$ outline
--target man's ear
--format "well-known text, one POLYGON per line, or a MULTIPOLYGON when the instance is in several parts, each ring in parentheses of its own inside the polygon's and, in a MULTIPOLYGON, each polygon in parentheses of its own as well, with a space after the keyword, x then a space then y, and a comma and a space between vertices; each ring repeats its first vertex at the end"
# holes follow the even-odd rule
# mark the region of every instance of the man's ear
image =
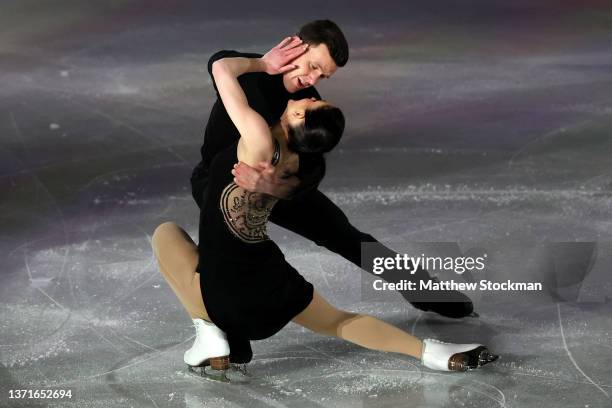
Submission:
POLYGON ((305 111, 302 109, 296 109, 292 114, 294 118, 299 119, 303 119, 305 116, 305 111))

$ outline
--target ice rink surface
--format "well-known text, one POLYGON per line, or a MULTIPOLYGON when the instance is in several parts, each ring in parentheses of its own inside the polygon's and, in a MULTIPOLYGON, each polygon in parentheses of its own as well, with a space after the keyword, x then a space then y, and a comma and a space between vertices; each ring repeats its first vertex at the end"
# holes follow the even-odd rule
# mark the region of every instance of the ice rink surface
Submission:
MULTIPOLYGON (((90 5, 77 1, 10 1, 2 3, 0 53, 0 251, 4 263, 0 271, 0 406, 151 407, 558 407, 603 408, 612 406, 612 81, 612 7, 601 1, 454 2, 449 0, 387 3, 314 1, 300 5, 146 1, 107 1, 90 5), (330 17, 342 27, 351 45, 351 60, 334 78, 317 86, 322 95, 345 110, 348 128, 339 148, 328 157, 328 173, 321 189, 344 210, 353 224, 387 244, 411 242, 496 242, 513 250, 547 242, 586 242, 588 265, 553 268, 555 283, 538 296, 482 294, 474 297, 479 319, 450 320, 416 310, 393 292, 383 302, 363 301, 360 286, 373 278, 338 256, 273 225, 271 233, 293 265, 335 306, 379 317, 419 336, 458 342, 484 342, 502 356, 497 363, 467 374, 434 373, 409 357, 372 351, 309 332, 292 323, 272 338, 255 342, 248 384, 221 384, 189 375, 181 358, 194 339, 190 320, 157 269, 150 244, 152 230, 163 221, 176 221, 196 239, 198 212, 190 193, 189 176, 198 159, 203 130, 214 96, 205 65, 212 52, 224 48, 264 52, 307 20, 330 17), (72 400, 9 400, 9 389, 72 389, 72 400)), ((542 270, 537 254, 526 250, 506 262, 507 271, 542 270)))

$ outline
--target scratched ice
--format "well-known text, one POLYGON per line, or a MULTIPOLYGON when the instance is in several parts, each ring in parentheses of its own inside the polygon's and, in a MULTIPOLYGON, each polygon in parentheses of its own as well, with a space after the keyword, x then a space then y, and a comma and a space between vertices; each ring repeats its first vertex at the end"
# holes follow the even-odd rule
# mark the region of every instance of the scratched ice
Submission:
POLYGON ((436 373, 405 356, 373 351, 309 332, 292 323, 272 338, 253 343, 252 381, 242 385, 216 383, 190 375, 181 360, 194 335, 188 318, 157 269, 150 245, 152 231, 162 221, 175 220, 196 239, 198 213, 190 194, 189 175, 198 158, 204 123, 214 99, 206 68, 207 56, 221 47, 260 52, 304 21, 322 15, 299 15, 279 2, 270 15, 261 14, 256 3, 244 3, 229 14, 222 4, 150 1, 101 5, 67 1, 57 8, 13 0, 2 14, 3 34, 0 68, 0 252, 4 260, 0 276, 0 406, 157 407, 397 407, 610 407, 612 389, 612 286, 609 269, 612 264, 612 69, 612 32, 605 18, 612 10, 604 1, 578 6, 545 0, 558 12, 555 21, 526 2, 469 1, 465 8, 448 1, 404 3, 395 10, 360 1, 355 9, 316 0, 313 5, 341 23, 352 45, 348 66, 317 87, 324 97, 342 107, 347 117, 346 137, 328 159, 328 172, 321 189, 344 210, 353 224, 386 243, 431 242, 506 242, 498 272, 546 279, 550 289, 538 296, 478 295, 473 298, 481 318, 454 321, 419 312, 392 292, 381 302, 362 299, 361 288, 374 279, 339 257, 273 225, 270 230, 292 264, 332 303, 347 310, 375 315, 421 337, 435 337, 447 341, 484 342, 503 356, 496 364, 468 374, 436 373), (593 241, 564 264, 537 248, 537 242, 593 241), (8 389, 72 389, 72 400, 8 400, 8 389))

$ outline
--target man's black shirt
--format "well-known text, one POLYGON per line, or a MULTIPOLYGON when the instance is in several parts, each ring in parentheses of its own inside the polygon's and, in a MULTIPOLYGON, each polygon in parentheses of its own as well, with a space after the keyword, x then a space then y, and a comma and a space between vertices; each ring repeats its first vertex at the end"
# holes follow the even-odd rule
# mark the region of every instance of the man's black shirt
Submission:
MULTIPOLYGON (((206 126, 201 153, 202 160, 195 168, 192 174, 192 183, 196 182, 201 185, 207 185, 209 167, 213 158, 217 153, 233 144, 241 137, 230 118, 220 98, 212 73, 212 64, 217 60, 228 57, 260 58, 262 54, 242 53, 231 50, 223 50, 214 54, 208 61, 208 71, 211 77, 217 95, 217 99, 213 106, 206 126)), ((238 80, 245 93, 250 107, 256 111, 265 119, 269 126, 275 125, 279 120, 286 107, 288 100, 292 99, 296 100, 313 97, 321 100, 319 93, 312 86, 292 94, 285 89, 282 79, 282 75, 269 75, 264 72, 242 74, 238 80)), ((323 165, 322 155, 316 158, 310 157, 310 163, 300 163, 300 173, 303 175, 306 168, 316 167, 313 162, 323 165)))

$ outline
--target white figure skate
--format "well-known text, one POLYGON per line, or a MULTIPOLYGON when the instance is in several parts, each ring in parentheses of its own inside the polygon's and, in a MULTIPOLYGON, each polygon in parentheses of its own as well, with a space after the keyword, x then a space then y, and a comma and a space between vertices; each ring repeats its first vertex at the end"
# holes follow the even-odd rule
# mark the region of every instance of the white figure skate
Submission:
POLYGON ((190 371, 209 378, 222 381, 229 381, 225 374, 230 367, 230 362, 229 358, 230 350, 225 333, 214 324, 201 319, 192 319, 196 332, 196 337, 194 343, 191 348, 184 353, 184 360, 190 371), (210 371, 205 370, 207 366, 210 366, 210 371), (196 367, 200 368, 197 371, 196 367))
POLYGON ((425 339, 423 342, 422 363, 427 367, 435 370, 448 371, 465 371, 475 369, 498 359, 499 356, 490 353, 487 347, 480 344, 459 344, 447 343, 432 339, 425 339))

